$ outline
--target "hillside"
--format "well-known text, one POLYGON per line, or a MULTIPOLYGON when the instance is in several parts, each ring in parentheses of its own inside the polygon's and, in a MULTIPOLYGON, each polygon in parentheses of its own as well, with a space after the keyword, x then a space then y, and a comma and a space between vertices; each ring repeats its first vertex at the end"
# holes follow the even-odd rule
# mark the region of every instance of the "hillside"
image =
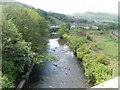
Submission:
MULTIPOLYGON (((36 9, 36 11, 40 14, 46 19, 49 24, 60 24, 60 25, 64 23, 69 23, 73 22, 73 21, 72 17, 62 14, 50 12, 45 11, 40 9, 36 9)), ((35 8, 29 5, 24 4, 19 2, 2 2, 5 4, 13 4, 19 6, 21 6, 25 8, 30 8, 35 9, 35 8)))
MULTIPOLYGON (((91 21, 98 22, 111 22, 116 23, 118 22, 118 18, 117 14, 108 13, 94 12, 79 13, 75 13, 70 15, 60 14, 61 13, 48 12, 40 9, 36 9, 37 12, 39 13, 47 20, 48 24, 60 24, 60 25, 65 23, 85 23, 83 22, 85 19, 85 21, 87 20, 91 22, 91 21), (81 21, 82 19, 82 22, 81 21)), ((30 8, 35 9, 35 8, 29 5, 24 4, 19 2, 13 2, 17 5, 22 6, 26 8, 30 8)), ((13 3, 12 1, 11 5, 13 3)))
POLYGON ((39 9, 36 10, 40 13, 41 13, 42 16, 47 20, 49 24, 59 24, 68 23, 72 23, 74 20, 73 21, 72 17, 62 14, 51 12, 47 12, 43 10, 39 9))
POLYGON ((76 13, 69 15, 72 16, 79 18, 83 18, 91 21, 104 22, 115 22, 116 23, 118 21, 117 16, 118 18, 117 14, 107 13, 103 13, 97 12, 99 13, 95 12, 97 13, 93 12, 88 12, 84 13, 76 13))
POLYGON ((23 4, 25 3, 17 2, 1 2, 1 4, 5 4, 3 5, 8 4, 15 5, 24 7, 25 8, 35 8, 29 5, 23 4))

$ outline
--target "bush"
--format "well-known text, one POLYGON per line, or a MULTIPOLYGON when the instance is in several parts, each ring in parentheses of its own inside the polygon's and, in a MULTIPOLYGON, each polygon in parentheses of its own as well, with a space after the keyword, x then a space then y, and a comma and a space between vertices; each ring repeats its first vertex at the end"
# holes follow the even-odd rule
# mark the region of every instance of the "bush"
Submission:
POLYGON ((96 84, 99 84, 110 79, 112 75, 112 68, 111 70, 110 66, 102 64, 98 64, 95 70, 95 71, 94 75, 95 73, 96 84))
POLYGON ((2 78, 2 88, 15 88, 14 84, 15 78, 10 74, 6 75, 3 75, 2 78))
POLYGON ((96 84, 99 84, 110 79, 112 75, 112 68, 111 70, 110 66, 102 64, 98 64, 91 63, 87 64, 88 65, 86 69, 85 70, 85 74, 88 79, 88 82, 92 82, 96 84))
POLYGON ((112 70, 110 66, 108 64, 108 60, 104 54, 101 54, 95 58, 92 58, 94 57, 89 54, 87 54, 83 56, 83 63, 85 70, 85 74, 88 79, 88 82, 92 82, 96 84, 99 84, 105 81, 110 79, 112 75, 112 70))
POLYGON ((92 41, 93 39, 90 35, 86 35, 87 39, 88 40, 92 41))
POLYGON ((109 60, 107 58, 104 54, 100 54, 96 59, 95 61, 97 64, 101 64, 108 65, 109 64, 109 60))
POLYGON ((94 58, 89 55, 91 54, 86 54, 85 56, 84 54, 83 60, 82 58, 84 67, 86 70, 91 66, 92 66, 94 59, 94 58))
POLYGON ((90 53, 90 50, 86 44, 83 45, 79 48, 77 50, 77 57, 81 59, 83 59, 83 58, 85 55, 90 53))
POLYGON ((85 75, 88 79, 88 83, 89 82, 95 83, 96 82, 95 73, 95 68, 94 64, 90 63, 87 64, 89 64, 88 68, 85 69, 85 75))

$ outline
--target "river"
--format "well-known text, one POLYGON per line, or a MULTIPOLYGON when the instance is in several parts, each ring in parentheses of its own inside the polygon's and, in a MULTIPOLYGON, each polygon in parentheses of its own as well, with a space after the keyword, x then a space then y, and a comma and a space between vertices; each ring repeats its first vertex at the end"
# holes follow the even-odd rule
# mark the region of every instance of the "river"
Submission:
POLYGON ((57 60, 49 62, 46 62, 43 68, 41 68, 37 65, 33 68, 32 75, 31 73, 30 79, 27 85, 27 88, 86 88, 91 87, 87 84, 86 79, 85 77, 84 77, 82 69, 80 63, 74 55, 72 51, 67 47, 69 46, 64 45, 60 45, 58 42, 58 38, 56 39, 50 39, 48 44, 49 44, 48 54, 49 53, 53 55, 53 56, 57 58, 57 60))

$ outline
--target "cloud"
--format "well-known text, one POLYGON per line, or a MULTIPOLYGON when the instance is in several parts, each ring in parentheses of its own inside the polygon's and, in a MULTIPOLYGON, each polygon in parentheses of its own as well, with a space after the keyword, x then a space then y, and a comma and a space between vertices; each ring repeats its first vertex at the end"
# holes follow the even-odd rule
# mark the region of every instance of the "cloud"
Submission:
POLYGON ((17 0, 17 1, 25 3, 33 6, 33 7, 42 9, 46 11, 50 11, 60 13, 68 14, 78 12, 84 12, 88 11, 95 12, 102 12, 117 13, 118 11, 118 1, 120 0, 17 0))

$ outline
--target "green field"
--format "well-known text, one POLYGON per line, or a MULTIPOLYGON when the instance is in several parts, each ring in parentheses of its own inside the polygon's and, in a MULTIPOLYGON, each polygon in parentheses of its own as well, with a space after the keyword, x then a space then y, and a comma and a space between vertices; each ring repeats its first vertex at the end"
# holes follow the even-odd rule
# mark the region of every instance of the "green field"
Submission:
MULTIPOLYGON (((114 68, 113 71, 113 77, 117 76, 118 74, 117 69, 118 71, 117 67, 118 69, 118 40, 115 40, 109 33, 109 31, 103 31, 105 32, 97 31, 88 31, 89 35, 93 37, 95 42, 94 42, 97 46, 98 49, 99 47, 99 53, 104 53, 109 59, 111 64, 110 65, 114 68)), ((97 51, 96 53, 98 53, 97 51)))

